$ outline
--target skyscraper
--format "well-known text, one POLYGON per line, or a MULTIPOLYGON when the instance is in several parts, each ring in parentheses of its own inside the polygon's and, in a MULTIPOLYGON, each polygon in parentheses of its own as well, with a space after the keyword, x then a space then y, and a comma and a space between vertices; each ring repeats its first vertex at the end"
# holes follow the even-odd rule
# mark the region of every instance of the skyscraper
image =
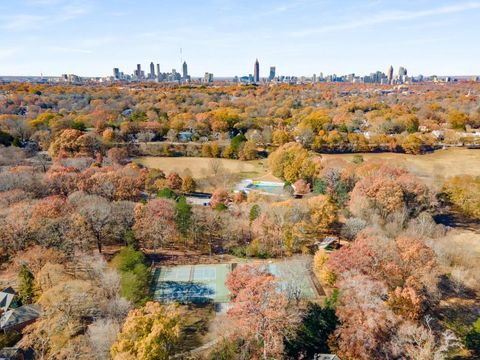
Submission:
POLYGON ((254 65, 254 82, 258 83, 260 81, 259 68, 259 62, 257 58, 254 65))
POLYGON ((136 75, 137 79, 140 79, 142 76, 141 64, 137 64, 137 68, 135 72, 135 77, 136 75))
POLYGON ((387 74, 388 83, 391 84, 393 80, 393 73, 394 71, 393 66, 390 66, 387 74))
POLYGON ((269 77, 269 81, 272 81, 275 77, 276 70, 275 66, 271 66, 270 69, 269 77))
POLYGON ((149 77, 150 79, 154 79, 155 77, 155 66, 153 62, 151 62, 150 65, 150 72, 149 77))
POLYGON ((119 68, 113 68, 113 76, 117 81, 120 77, 120 73, 119 68))
POLYGON ((403 67, 399 67, 399 71, 398 73, 399 77, 406 76, 407 74, 407 69, 403 67))
POLYGON ((183 80, 187 80, 188 78, 188 69, 186 61, 184 61, 182 67, 182 76, 183 80))

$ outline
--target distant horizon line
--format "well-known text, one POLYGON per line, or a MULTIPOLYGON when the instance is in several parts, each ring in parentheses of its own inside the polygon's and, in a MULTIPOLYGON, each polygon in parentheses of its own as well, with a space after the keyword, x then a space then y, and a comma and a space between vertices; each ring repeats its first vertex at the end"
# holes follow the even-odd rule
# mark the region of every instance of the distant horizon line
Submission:
MULTIPOLYGON (((59 75, 0 75, 0 78, 61 78, 63 74, 59 75)), ((461 78, 476 77, 480 77, 480 74, 459 75, 447 74, 449 75, 439 74, 432 74, 428 75, 420 74, 415 75, 408 76, 410 77, 416 77, 420 76, 427 77, 437 76, 438 77, 452 77, 461 78)), ((77 76, 81 78, 100 78, 111 77, 111 75, 79 75, 71 72, 65 74, 69 75, 73 75, 77 76)), ((245 76, 249 76, 249 74, 241 75, 222 75, 216 76, 213 72, 214 78, 221 78, 232 79, 238 76, 239 78, 245 76)), ((319 75, 320 73, 317 74, 305 75, 284 74, 276 75, 276 77, 280 76, 284 76, 305 77, 310 78, 314 75, 319 75)), ((331 74, 324 74, 324 77, 331 75, 335 75, 340 77, 352 74, 355 74, 355 76, 369 76, 370 74, 359 75, 355 73, 351 73, 341 74, 333 73, 331 74)), ((203 78, 205 75, 188 75, 192 78, 203 78)), ((262 78, 268 78, 268 76, 259 76, 262 78)))

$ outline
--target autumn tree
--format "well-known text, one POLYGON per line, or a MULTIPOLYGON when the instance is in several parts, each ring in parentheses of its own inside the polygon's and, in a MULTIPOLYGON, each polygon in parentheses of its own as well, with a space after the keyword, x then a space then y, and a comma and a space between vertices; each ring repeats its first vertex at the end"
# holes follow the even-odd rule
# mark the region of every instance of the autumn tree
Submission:
POLYGON ((255 142, 251 140, 247 140, 241 147, 239 156, 240 160, 254 160, 257 156, 257 146, 255 142))
POLYGON ((175 224, 174 220, 175 214, 175 204, 173 201, 164 199, 154 199, 144 204, 138 204, 135 210, 135 223, 133 227, 134 232, 142 247, 152 248, 155 250, 160 246, 166 246, 169 242, 175 238, 175 224))
POLYGON ((157 302, 147 302, 144 307, 133 310, 129 313, 116 342, 112 345, 111 354, 112 358, 120 360, 130 358, 153 360, 170 359, 173 353, 175 344, 179 341, 182 323, 180 314, 175 305, 162 305, 157 302))
POLYGON ((103 244, 110 232, 111 228, 112 219, 111 204, 104 198, 97 196, 89 196, 87 200, 79 207, 78 212, 81 217, 81 222, 84 226, 85 230, 92 236, 100 254, 102 251, 103 244))
POLYGON ((301 195, 305 195, 311 192, 310 184, 309 184, 304 180, 302 179, 298 179, 293 185, 296 194, 301 195))
POLYGON ((307 151, 299 143, 287 143, 271 153, 268 159, 268 164, 274 175, 293 183, 300 179, 308 180, 312 178, 316 171, 316 167, 314 163, 311 159, 307 151))
POLYGON ((445 183, 443 189, 449 201, 450 201, 467 215, 476 218, 480 218, 480 177, 475 177, 465 175, 463 176, 458 176, 448 179, 445 183))
POLYGON ((339 299, 336 313, 339 319, 341 325, 337 328, 336 332, 338 344, 340 348, 340 356, 350 358, 361 359, 386 358, 389 353, 385 345, 388 341, 391 329, 397 325, 398 319, 387 306, 382 299, 385 295, 387 290, 381 282, 374 281, 363 275, 353 274, 345 275, 345 279, 341 285, 341 289, 342 295, 339 299))
POLYGON ((115 164, 121 165, 128 157, 128 150, 125 148, 121 148, 115 147, 110 149, 109 149, 107 153, 108 158, 115 164))
POLYGON ((176 172, 173 172, 169 174, 166 179, 167 181, 167 185, 170 189, 175 190, 180 190, 182 187, 183 180, 182 179, 176 172))
POLYGON ((212 208, 216 209, 220 206, 226 206, 228 203, 229 197, 228 193, 225 189, 219 188, 214 191, 210 200, 210 204, 212 208))
POLYGON ((194 180, 191 176, 185 176, 182 181, 182 184, 181 189, 183 193, 190 193, 194 192, 196 188, 196 184, 194 180))
POLYGON ((450 125, 453 129, 460 130, 465 130, 466 125, 469 120, 467 115, 463 112, 457 110, 453 110, 449 112, 448 117, 448 121, 450 125))
POLYGON ((286 295, 279 291, 277 283, 274 276, 265 271, 245 265, 238 267, 228 275, 226 283, 233 296, 232 306, 227 315, 234 320, 240 336, 249 340, 254 341, 259 350, 259 355, 264 359, 277 358, 284 353, 284 338, 289 338, 295 328, 300 322, 301 316, 298 310, 291 308, 286 295))

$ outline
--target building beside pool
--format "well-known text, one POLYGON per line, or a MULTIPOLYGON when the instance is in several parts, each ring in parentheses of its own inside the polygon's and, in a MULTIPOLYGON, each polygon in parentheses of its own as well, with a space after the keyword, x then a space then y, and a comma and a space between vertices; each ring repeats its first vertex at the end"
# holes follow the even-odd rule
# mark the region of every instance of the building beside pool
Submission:
POLYGON ((235 188, 235 192, 244 192, 248 194, 249 192, 254 191, 267 195, 284 195, 284 186, 285 186, 283 182, 266 181, 246 179, 241 181, 235 188))

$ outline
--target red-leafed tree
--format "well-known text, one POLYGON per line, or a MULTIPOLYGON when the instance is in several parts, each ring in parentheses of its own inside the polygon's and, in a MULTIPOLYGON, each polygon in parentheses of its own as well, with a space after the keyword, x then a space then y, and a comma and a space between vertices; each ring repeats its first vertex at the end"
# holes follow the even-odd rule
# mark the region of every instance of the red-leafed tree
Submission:
POLYGON ((211 201, 210 199, 210 204, 212 208, 217 208, 219 205, 224 204, 222 205, 227 205, 229 200, 229 196, 228 192, 224 189, 220 188, 215 190, 212 194, 211 201))
POLYGON ((248 342, 253 342, 253 348, 258 350, 257 356, 264 359, 281 357, 284 349, 283 339, 292 335, 292 330, 299 324, 301 317, 299 311, 290 307, 287 296, 279 290, 279 285, 272 274, 265 270, 255 267, 244 265, 237 268, 229 274, 226 283, 233 295, 232 307, 227 313, 235 322, 239 336, 248 342))
POLYGON ((167 186, 171 189, 176 190, 180 190, 182 187, 183 180, 182 179, 176 172, 171 172, 167 177, 167 186))
POLYGON ((301 195, 305 195, 311 192, 310 184, 305 181, 306 180, 300 179, 293 184, 294 189, 296 194, 301 195))

